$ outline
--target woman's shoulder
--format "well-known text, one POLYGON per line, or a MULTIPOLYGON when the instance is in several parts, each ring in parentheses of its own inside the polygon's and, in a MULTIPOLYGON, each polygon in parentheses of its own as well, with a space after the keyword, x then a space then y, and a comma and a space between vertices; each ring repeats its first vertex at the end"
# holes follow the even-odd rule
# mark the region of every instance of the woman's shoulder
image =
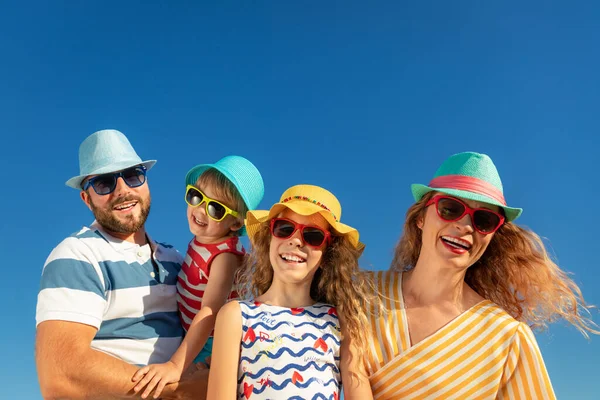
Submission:
POLYGON ((380 285, 386 285, 397 286, 401 282, 402 276, 402 272, 393 270, 381 270, 377 271, 365 271, 366 276, 373 280, 374 283, 380 285))
POLYGON ((501 307, 490 300, 485 299, 473 307, 472 312, 480 315, 480 320, 495 326, 499 329, 506 332, 511 336, 517 335, 520 332, 531 332, 530 328, 525 322, 519 321, 516 319, 501 307))

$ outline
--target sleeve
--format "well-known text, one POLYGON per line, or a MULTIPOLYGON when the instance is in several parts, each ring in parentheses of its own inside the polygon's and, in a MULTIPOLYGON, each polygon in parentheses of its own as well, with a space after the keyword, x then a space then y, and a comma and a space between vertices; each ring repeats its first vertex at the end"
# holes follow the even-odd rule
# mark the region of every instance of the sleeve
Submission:
POLYGON ((103 318, 107 303, 105 280, 103 273, 89 248, 78 239, 73 236, 62 241, 52 252, 47 259, 43 269, 36 311, 36 326, 45 320, 61 320, 82 323, 99 328, 103 318))
POLYGON ((498 399, 521 399, 525 400, 544 399, 556 399, 542 356, 533 333, 529 327, 524 323, 520 323, 509 347, 508 357, 505 365, 501 382, 500 390, 498 394, 498 399))

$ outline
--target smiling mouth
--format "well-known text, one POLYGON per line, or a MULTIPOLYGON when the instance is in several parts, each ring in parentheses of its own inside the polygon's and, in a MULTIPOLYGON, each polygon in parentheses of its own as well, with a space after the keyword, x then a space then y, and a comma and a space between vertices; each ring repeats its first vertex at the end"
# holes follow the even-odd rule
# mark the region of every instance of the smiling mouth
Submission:
POLYGON ((283 260, 289 263, 302 263, 306 262, 306 259, 292 254, 281 254, 280 257, 283 260))
POLYGON ((447 236, 442 236, 441 239, 444 243, 453 248, 461 250, 465 250, 467 251, 471 249, 472 245, 468 242, 464 240, 453 237, 447 236))
POLYGON ((199 220, 195 217, 193 217, 194 222, 198 225, 202 227, 206 226, 208 224, 199 220))
POLYGON ((114 210, 121 211, 126 211, 130 210, 138 204, 138 202, 136 201, 131 201, 129 202, 125 202, 117 205, 113 207, 114 210))

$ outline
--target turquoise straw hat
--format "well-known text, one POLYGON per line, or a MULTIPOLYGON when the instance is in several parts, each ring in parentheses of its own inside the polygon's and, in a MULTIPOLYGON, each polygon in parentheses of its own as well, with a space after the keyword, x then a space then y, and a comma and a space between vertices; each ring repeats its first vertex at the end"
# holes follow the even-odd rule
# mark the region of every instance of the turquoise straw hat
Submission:
POLYGON ((104 174, 118 171, 141 164, 148 170, 156 163, 156 160, 150 160, 142 161, 133 148, 126 136, 119 131, 111 129, 95 132, 86 138, 81 144, 79 148, 79 156, 80 174, 66 181, 67 186, 80 190, 82 181, 88 176, 104 174))
POLYGON ((418 184, 412 184, 411 189, 415 201, 420 200, 427 192, 434 191, 444 193, 448 195, 490 204, 498 206, 503 209, 507 221, 513 221, 521 215, 522 209, 507 206, 504 196, 502 183, 496 167, 489 156, 480 153, 470 152, 463 152, 451 156, 443 162, 428 185, 418 184))
MULTIPOLYGON (((223 158, 213 164, 201 164, 194 167, 187 172, 186 177, 186 185, 195 185, 199 177, 208 169, 213 168, 219 171, 229 180, 234 184, 241 196, 249 211, 250 210, 256 209, 263 198, 264 194, 264 183, 261 175, 257 168, 248 160, 242 156, 231 155, 223 158)), ((240 234, 246 234, 244 228, 240 234)))

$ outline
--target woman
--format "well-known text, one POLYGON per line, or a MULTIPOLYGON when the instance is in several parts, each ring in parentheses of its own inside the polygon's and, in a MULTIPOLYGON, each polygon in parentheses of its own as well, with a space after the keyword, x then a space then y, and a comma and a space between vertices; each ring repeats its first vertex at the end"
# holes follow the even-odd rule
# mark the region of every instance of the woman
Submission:
POLYGON ((371 321, 373 333, 366 369, 375 399, 486 399, 499 398, 522 399, 554 399, 555 395, 536 341, 529 326, 542 327, 559 318, 565 318, 587 336, 587 332, 598 333, 593 322, 581 315, 588 312, 579 288, 549 257, 543 243, 536 234, 512 223, 523 210, 507 206, 496 167, 487 155, 468 152, 454 155, 444 162, 429 185, 411 185, 415 203, 407 212, 403 235, 398 244, 390 271, 377 273, 378 289, 383 293, 386 312, 373 314, 371 321))

